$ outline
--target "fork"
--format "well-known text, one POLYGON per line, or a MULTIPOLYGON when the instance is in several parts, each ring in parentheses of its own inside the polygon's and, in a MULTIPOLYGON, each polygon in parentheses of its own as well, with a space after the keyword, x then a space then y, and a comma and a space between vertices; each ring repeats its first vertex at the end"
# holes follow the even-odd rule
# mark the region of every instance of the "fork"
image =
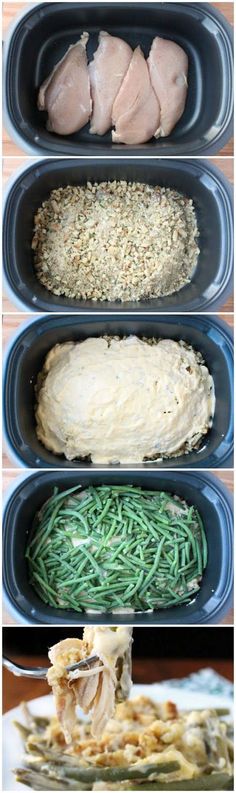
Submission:
MULTIPOLYGON (((15 676, 39 679, 46 679, 49 668, 39 667, 24 667, 19 664, 17 664, 6 657, 3 657, 3 666, 8 669, 8 671, 12 672, 15 676)), ((98 656, 94 655, 66 667, 66 671, 69 672, 73 671, 77 669, 89 669, 93 663, 99 661, 98 656)))

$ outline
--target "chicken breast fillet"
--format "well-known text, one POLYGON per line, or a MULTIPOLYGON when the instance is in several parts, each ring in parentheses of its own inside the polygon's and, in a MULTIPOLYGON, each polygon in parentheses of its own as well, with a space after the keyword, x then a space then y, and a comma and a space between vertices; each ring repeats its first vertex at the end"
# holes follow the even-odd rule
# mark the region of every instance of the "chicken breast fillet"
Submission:
POLYGON ((160 125, 160 110, 159 103, 151 84, 148 68, 144 56, 139 45, 134 52, 126 75, 123 81, 118 94, 114 102, 112 112, 112 122, 116 129, 112 133, 112 140, 117 143, 136 144, 142 143, 151 139, 156 132, 160 125))
POLYGON ((188 59, 186 54, 182 48, 174 42, 169 40, 163 39, 157 36, 153 41, 149 56, 147 61, 150 75, 151 83, 154 90, 160 106, 160 125, 155 133, 155 137, 163 137, 169 135, 183 114, 186 102, 187 90, 188 59))
POLYGON ((86 50, 86 45, 89 37, 87 33, 83 33, 80 40, 69 48, 64 57, 58 63, 53 70, 51 74, 44 82, 40 88, 38 96, 38 109, 48 111, 48 118, 47 127, 49 131, 54 132, 60 135, 68 135, 78 131, 88 123, 91 114, 92 108, 86 50))
POLYGON ((94 55, 93 61, 89 65, 89 72, 93 105, 93 109, 90 129, 90 133, 103 135, 112 127, 112 107, 124 77, 128 69, 132 56, 132 49, 126 42, 119 38, 109 35, 106 31, 101 31, 99 35, 99 45, 94 55))
POLYGON ((78 703, 86 714, 93 709, 93 714, 91 731, 96 738, 101 736, 108 720, 113 716, 116 702, 121 701, 128 697, 131 684, 131 654, 132 628, 120 626, 114 628, 110 627, 97 626, 84 628, 83 639, 69 638, 60 642, 52 647, 49 652, 49 658, 52 664, 48 671, 47 679, 52 688, 55 698, 57 715, 59 720, 67 743, 71 742, 73 729, 76 723, 76 706, 78 703), (89 668, 77 669, 69 672, 66 667, 85 659, 94 654, 98 659, 89 668))

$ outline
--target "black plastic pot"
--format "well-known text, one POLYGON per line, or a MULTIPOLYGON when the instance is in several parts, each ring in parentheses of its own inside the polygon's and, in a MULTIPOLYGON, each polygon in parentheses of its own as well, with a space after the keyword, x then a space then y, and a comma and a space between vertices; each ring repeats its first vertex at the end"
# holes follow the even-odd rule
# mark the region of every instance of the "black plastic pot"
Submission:
POLYGON ((62 155, 118 155, 127 156, 134 153, 149 155, 203 155, 216 153, 226 144, 233 132, 233 57, 232 30, 225 17, 208 3, 82 3, 62 2, 37 4, 18 20, 5 45, 5 63, 4 98, 6 122, 11 136, 20 147, 31 153, 62 155), (97 46, 98 34, 101 29, 122 37, 134 47, 141 43, 144 54, 148 55, 152 41, 155 35, 171 38, 183 47, 189 58, 189 86, 186 106, 183 116, 169 137, 136 146, 112 145, 110 132, 103 137, 89 135, 89 124, 78 133, 65 137, 60 137, 47 132, 45 124, 47 116, 37 110, 37 94, 39 86, 71 44, 77 41, 83 30, 88 30, 90 36, 88 53, 90 61, 97 46))
POLYGON ((134 317, 120 314, 103 317, 55 316, 44 317, 32 322, 29 326, 20 328, 8 354, 6 362, 4 384, 4 416, 6 437, 10 452, 17 464, 33 468, 104 468, 78 460, 71 462, 46 450, 36 437, 34 409, 35 403, 35 383, 47 353, 57 342, 74 341, 106 334, 123 336, 133 334, 142 337, 171 338, 177 340, 181 339, 193 345, 196 350, 201 352, 214 380, 216 400, 215 414, 212 427, 204 438, 198 451, 160 462, 153 462, 131 467, 144 469, 183 468, 210 468, 231 467, 233 463, 233 346, 232 333, 226 324, 213 316, 184 316, 178 317, 167 315, 163 318, 153 315, 134 317))
POLYGON ((233 211, 231 186, 220 171, 206 160, 177 160, 140 159, 130 160, 88 159, 45 160, 29 166, 19 175, 10 187, 6 198, 3 225, 3 259, 7 288, 13 301, 22 309, 63 312, 70 311, 132 311, 184 312, 217 310, 222 305, 233 289, 233 211), (43 287, 36 277, 33 262, 34 257, 31 246, 35 213, 43 201, 47 199, 52 189, 63 186, 115 179, 126 179, 132 181, 142 181, 176 189, 193 199, 196 210, 198 226, 200 234, 199 243, 200 252, 197 266, 191 282, 176 293, 167 297, 137 302, 120 303, 84 301, 55 296, 43 287))
POLYGON ((28 623, 77 624, 116 624, 118 616, 112 614, 90 615, 52 608, 43 603, 29 584, 25 553, 27 538, 35 513, 52 493, 55 483, 62 490, 79 483, 83 485, 93 484, 130 483, 150 489, 161 489, 177 494, 198 507, 204 523, 208 544, 208 562, 199 593, 190 604, 145 614, 119 615, 119 622, 124 623, 149 625, 154 624, 193 624, 212 623, 220 621, 232 604, 233 568, 233 521, 231 496, 221 482, 209 473, 198 472, 194 473, 152 472, 143 473, 139 472, 84 472, 78 473, 53 471, 33 474, 15 487, 7 502, 3 519, 3 582, 8 607, 18 621, 28 623))

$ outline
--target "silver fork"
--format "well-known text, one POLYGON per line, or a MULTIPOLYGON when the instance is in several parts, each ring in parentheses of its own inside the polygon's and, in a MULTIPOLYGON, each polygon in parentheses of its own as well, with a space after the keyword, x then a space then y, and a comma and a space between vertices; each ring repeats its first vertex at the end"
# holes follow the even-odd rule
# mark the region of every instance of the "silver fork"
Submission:
MULTIPOLYGON (((3 657, 3 666, 8 669, 8 671, 12 672, 15 676, 39 679, 46 679, 47 674, 49 668, 39 667, 24 667, 19 664, 15 663, 6 657, 3 657)), ((98 656, 94 655, 89 657, 88 658, 73 664, 66 667, 66 671, 69 672, 73 671, 77 669, 89 669, 93 663, 99 661, 98 656)))

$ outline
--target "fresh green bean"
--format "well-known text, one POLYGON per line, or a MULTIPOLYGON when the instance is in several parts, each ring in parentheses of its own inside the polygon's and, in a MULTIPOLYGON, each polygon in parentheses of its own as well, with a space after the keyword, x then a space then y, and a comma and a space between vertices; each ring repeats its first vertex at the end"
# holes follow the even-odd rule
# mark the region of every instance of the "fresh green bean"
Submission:
POLYGON ((198 591, 202 576, 207 563, 207 542, 203 523, 196 508, 167 493, 144 490, 130 486, 110 486, 104 485, 84 490, 82 499, 79 492, 79 485, 58 494, 57 488, 35 517, 25 553, 29 570, 30 582, 41 599, 55 608, 72 609, 79 612, 85 609, 95 609, 106 612, 117 606, 144 611, 148 609, 167 608, 181 604, 187 604, 198 591))

